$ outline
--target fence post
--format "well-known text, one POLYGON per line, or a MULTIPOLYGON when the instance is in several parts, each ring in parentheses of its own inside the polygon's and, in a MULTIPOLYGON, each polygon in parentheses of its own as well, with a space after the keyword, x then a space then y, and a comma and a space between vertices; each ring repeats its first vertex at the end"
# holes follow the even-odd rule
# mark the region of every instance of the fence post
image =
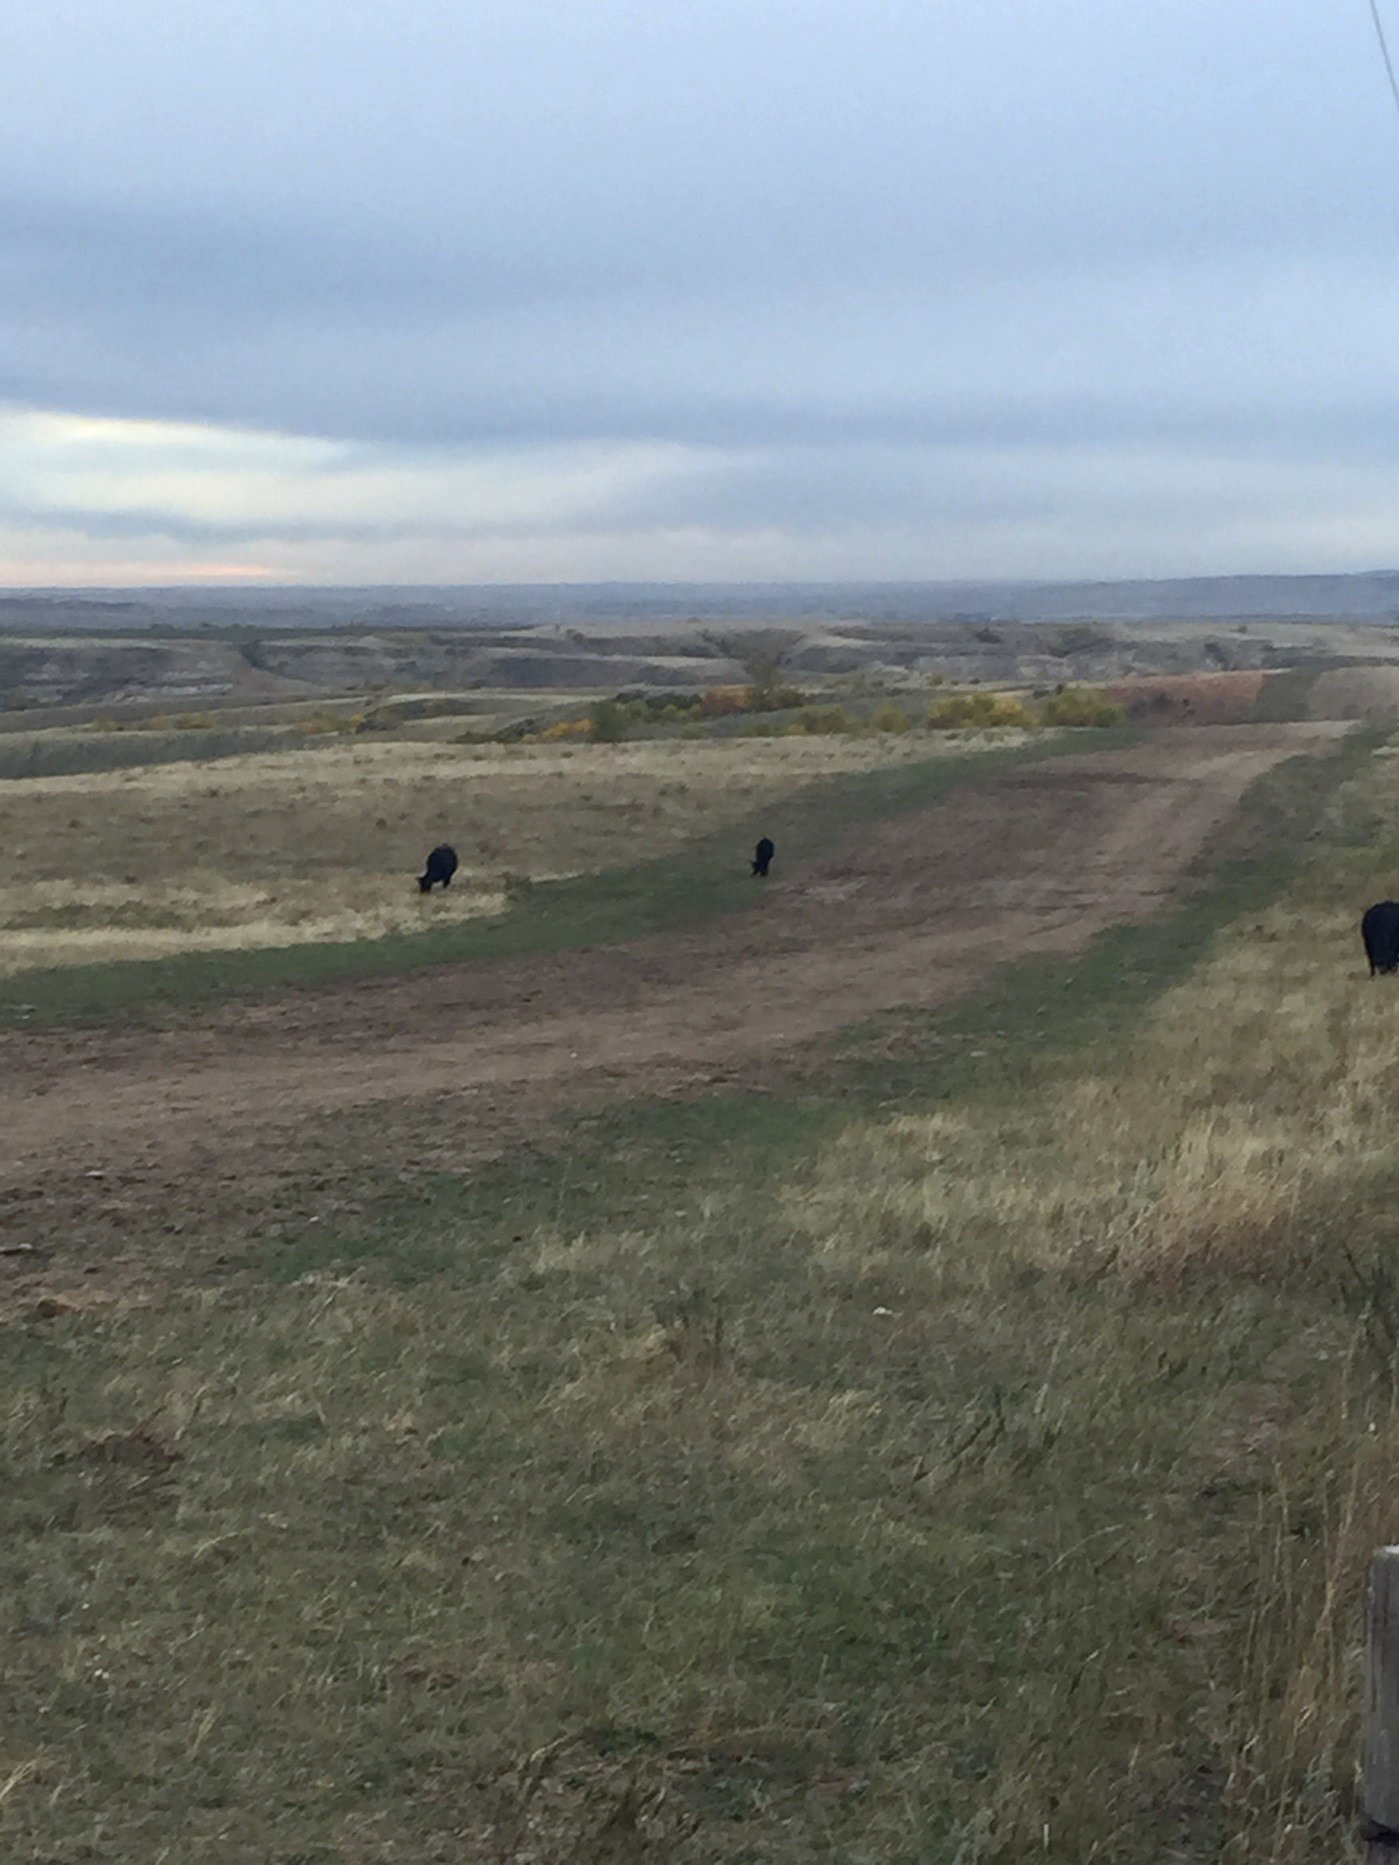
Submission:
POLYGON ((1371 1865, 1399 1865, 1399 1546, 1389 1546, 1376 1551, 1371 1564, 1366 1607, 1367 1678, 1364 1716, 1361 1827, 1371 1865))

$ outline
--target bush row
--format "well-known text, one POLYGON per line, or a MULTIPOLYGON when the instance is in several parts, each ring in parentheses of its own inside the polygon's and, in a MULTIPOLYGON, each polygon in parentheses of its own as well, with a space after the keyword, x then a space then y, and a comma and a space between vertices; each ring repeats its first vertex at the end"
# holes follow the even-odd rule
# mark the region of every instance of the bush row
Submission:
POLYGON ((1065 686, 1035 701, 988 690, 954 690, 940 695, 926 712, 912 712, 889 700, 865 715, 853 714, 840 704, 813 704, 793 689, 774 689, 757 705, 753 704, 754 688, 716 687, 701 695, 624 693, 597 703, 588 714, 521 734, 526 743, 578 742, 618 743, 637 728, 680 723, 699 735, 702 721, 749 714, 739 731, 742 736, 796 736, 968 729, 1058 727, 1107 727, 1123 723, 1126 713, 1099 688, 1065 686))

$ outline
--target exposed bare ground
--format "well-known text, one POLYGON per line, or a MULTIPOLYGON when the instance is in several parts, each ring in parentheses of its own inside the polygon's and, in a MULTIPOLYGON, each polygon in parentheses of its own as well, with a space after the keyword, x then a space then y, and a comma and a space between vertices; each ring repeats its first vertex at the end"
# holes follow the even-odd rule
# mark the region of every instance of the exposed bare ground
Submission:
POLYGON ((324 1116, 450 1098, 464 1155, 481 1153, 549 1110, 644 1091, 669 1092, 738 1073, 894 1006, 937 1004, 973 986, 1004 961, 1073 951, 1110 923, 1148 917, 1164 905, 1189 862, 1259 774, 1284 757, 1324 747, 1341 727, 1311 725, 1172 730, 1126 751, 1078 754, 997 776, 921 813, 878 826, 856 853, 767 884, 748 913, 694 934, 281 994, 251 1006, 223 1007, 163 1028, 6 1035, 0 1039, 0 1210, 11 1238, 72 1215, 75 1186, 100 1203, 106 1174, 133 1176, 151 1213, 203 1175, 279 1174, 298 1130, 324 1116))
POLYGON ((1246 722, 1250 718, 1268 675, 1254 669, 1177 675, 1131 677, 1108 684, 1108 694, 1125 708, 1130 718, 1156 724, 1186 723, 1195 725, 1246 722))

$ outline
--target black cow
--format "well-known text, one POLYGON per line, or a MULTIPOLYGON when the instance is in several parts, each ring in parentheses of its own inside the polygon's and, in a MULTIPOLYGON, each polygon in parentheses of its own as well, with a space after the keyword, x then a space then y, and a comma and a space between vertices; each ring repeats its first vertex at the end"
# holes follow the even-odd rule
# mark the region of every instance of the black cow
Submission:
POLYGON ((1361 933, 1372 976, 1378 973, 1390 974, 1399 969, 1399 902, 1383 901, 1369 907, 1361 919, 1361 933))
POLYGON ((434 884, 440 883, 444 888, 449 886, 459 864, 455 850, 449 845, 443 844, 432 849, 427 859, 425 871, 418 879, 419 890, 426 895, 434 884))
POLYGON ((751 868, 752 876, 766 877, 775 855, 775 847, 770 838, 764 836, 757 843, 751 868))

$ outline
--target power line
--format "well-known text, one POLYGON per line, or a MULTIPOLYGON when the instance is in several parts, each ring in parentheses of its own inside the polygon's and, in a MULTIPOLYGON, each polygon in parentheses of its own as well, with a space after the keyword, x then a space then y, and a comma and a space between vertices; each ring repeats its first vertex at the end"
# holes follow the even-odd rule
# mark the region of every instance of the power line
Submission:
POLYGON ((1369 0, 1370 10, 1383 58, 1390 88, 1397 114, 1399 112, 1399 81, 1389 47, 1377 0, 1369 0))

